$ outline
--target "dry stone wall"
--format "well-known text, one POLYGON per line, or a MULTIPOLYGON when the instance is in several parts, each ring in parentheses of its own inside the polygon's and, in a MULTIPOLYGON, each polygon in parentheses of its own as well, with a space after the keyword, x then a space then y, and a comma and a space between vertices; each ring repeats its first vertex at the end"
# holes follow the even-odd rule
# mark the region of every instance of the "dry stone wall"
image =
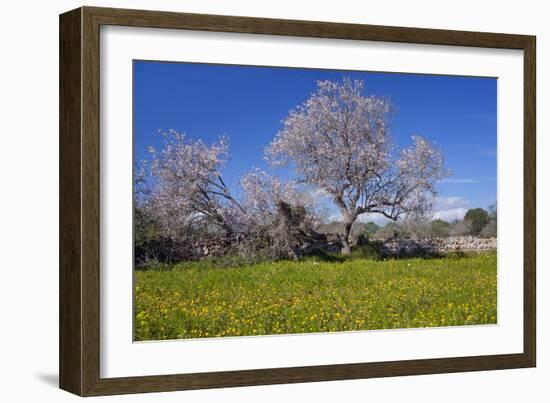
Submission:
MULTIPOLYGON (((497 246, 497 238, 481 238, 470 236, 455 237, 413 240, 415 239, 391 239, 382 242, 380 250, 383 256, 392 257, 401 256, 421 256, 429 254, 444 254, 452 252, 478 252, 496 250, 497 246)), ((232 244, 241 240, 233 236, 233 238, 226 238, 204 239, 193 243, 190 248, 188 258, 193 259, 204 259, 209 257, 223 255, 225 250, 232 244)), ((328 234, 322 239, 314 242, 302 240, 297 249, 299 255, 307 255, 316 251, 322 250, 326 252, 338 253, 341 247, 341 243, 336 235, 328 234)))
POLYGON ((411 256, 427 254, 443 254, 451 252, 478 252, 496 250, 497 246, 497 238, 481 238, 470 236, 455 237, 430 239, 422 239, 418 240, 408 239, 393 239, 383 242, 382 247, 382 253, 387 256, 411 256))

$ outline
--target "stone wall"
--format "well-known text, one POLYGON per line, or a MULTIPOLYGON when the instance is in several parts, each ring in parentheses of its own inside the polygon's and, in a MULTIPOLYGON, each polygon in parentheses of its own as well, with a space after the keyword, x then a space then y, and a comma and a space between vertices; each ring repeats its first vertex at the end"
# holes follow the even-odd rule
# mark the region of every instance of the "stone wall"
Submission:
MULTIPOLYGON (((429 254, 443 254, 451 252, 471 252, 496 250, 497 246, 497 242, 496 238, 480 238, 469 236, 417 240, 409 239, 391 239, 382 242, 380 251, 383 256, 421 256, 429 254)), ((204 259, 210 257, 223 255, 227 248, 234 243, 242 241, 238 236, 228 238, 216 238, 204 239, 191 243, 188 252, 188 259, 204 259)), ((328 234, 316 241, 301 239, 296 248, 299 255, 306 255, 320 251, 335 253, 340 252, 341 244, 337 235, 328 234)))
POLYGON ((497 246, 497 238, 481 238, 470 236, 455 237, 417 240, 409 239, 393 239, 383 242, 381 250, 383 255, 390 256, 413 256, 429 254, 442 254, 452 252, 475 252, 496 250, 497 246))

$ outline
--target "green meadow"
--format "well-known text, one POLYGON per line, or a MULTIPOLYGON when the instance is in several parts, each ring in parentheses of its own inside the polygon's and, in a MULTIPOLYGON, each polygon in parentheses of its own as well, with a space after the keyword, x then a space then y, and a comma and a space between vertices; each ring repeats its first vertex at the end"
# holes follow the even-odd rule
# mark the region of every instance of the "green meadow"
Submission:
POLYGON ((184 263, 162 268, 135 272, 135 341, 150 340, 322 332, 492 324, 497 321, 497 258, 495 253, 468 256, 425 259, 378 260, 360 258, 352 258, 339 261, 325 261, 312 259, 263 263, 249 266, 219 268, 208 262, 184 263))

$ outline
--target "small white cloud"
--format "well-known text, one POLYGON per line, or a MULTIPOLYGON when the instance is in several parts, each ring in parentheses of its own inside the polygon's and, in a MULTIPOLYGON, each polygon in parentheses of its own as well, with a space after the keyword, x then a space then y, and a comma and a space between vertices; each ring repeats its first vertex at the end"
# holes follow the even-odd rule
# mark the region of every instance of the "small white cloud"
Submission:
POLYGON ((464 184, 471 184, 480 183, 480 181, 476 179, 466 178, 448 178, 450 179, 445 179, 441 180, 441 183, 445 183, 464 184))
POLYGON ((470 205, 469 201, 461 197, 457 196, 451 196, 447 197, 440 197, 436 200, 434 208, 434 212, 432 215, 432 219, 439 219, 450 222, 456 219, 462 219, 467 211, 470 205))
MULTIPOLYGON (((462 220, 470 206, 470 202, 462 197, 456 196, 450 196, 446 197, 438 197, 434 205, 434 209, 430 219, 439 219, 450 222, 456 219, 462 220)), ((356 221, 363 223, 373 222, 378 225, 383 226, 390 222, 391 220, 380 214, 370 214, 366 213, 360 215, 356 221)), ((342 221, 342 216, 339 211, 334 211, 329 217, 329 221, 342 221)))
POLYGON ((462 220, 468 209, 466 208, 461 207, 459 208, 450 209, 444 210, 439 210, 435 212, 432 216, 432 219, 440 219, 449 222, 451 222, 456 219, 462 220))
POLYGON ((439 196, 435 202, 435 210, 441 210, 452 209, 462 207, 468 207, 470 203, 469 201, 459 196, 451 196, 445 197, 439 196))
MULTIPOLYGON (((378 225, 383 226, 390 221, 392 221, 380 214, 365 214, 367 213, 361 215, 357 218, 357 222, 362 223, 374 222, 378 225)), ((329 221, 339 222, 343 219, 341 214, 339 213, 335 213, 329 217, 329 221)))
POLYGON ((362 223, 374 222, 378 225, 383 226, 389 222, 392 221, 380 214, 363 214, 358 217, 358 221, 362 223))

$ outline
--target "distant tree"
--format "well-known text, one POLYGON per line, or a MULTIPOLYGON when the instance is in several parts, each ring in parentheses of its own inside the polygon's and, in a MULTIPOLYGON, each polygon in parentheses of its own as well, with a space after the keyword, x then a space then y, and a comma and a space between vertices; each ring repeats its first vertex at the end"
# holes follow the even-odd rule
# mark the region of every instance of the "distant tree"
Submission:
POLYGON ((430 224, 425 218, 421 217, 408 217, 399 223, 402 233, 404 237, 415 239, 420 239, 427 238, 431 236, 430 229, 430 224))
POLYGON ((365 233, 369 235, 374 235, 380 228, 381 227, 374 222, 370 221, 370 222, 365 223, 363 227, 363 233, 365 233))
POLYGON ((485 226, 489 223, 490 219, 489 215, 487 211, 481 208, 476 208, 472 209, 469 209, 466 213, 464 217, 465 220, 470 221, 471 225, 470 232, 471 235, 479 235, 485 226))
POLYGON ((451 224, 446 221, 439 219, 437 219, 432 221, 429 225, 430 225, 430 235, 431 237, 442 238, 448 237, 450 234, 451 224))
POLYGON ((283 121, 283 126, 265 152, 268 161, 275 166, 293 164, 299 180, 329 194, 342 215, 344 228, 341 238, 343 246, 342 253, 351 254, 350 235, 353 224, 362 213, 379 213, 393 221, 403 216, 424 214, 430 210, 436 193, 435 183, 446 175, 443 165, 442 152, 420 136, 412 136, 413 144, 394 158, 395 150, 388 126, 392 109, 388 100, 373 95, 367 96, 363 95, 364 82, 344 78, 343 82, 319 81, 317 90, 303 104, 292 110, 283 121))
POLYGON ((378 230, 375 235, 375 238, 380 239, 403 238, 405 235, 402 227, 399 223, 391 221, 393 222, 389 222, 378 230))
POLYGON ((449 231, 451 236, 460 236, 469 235, 471 232, 471 221, 467 220, 456 220, 454 221, 453 221, 450 227, 450 231, 449 231))
POLYGON ((381 227, 375 223, 371 221, 366 223, 360 223, 356 221, 352 227, 351 233, 351 237, 355 239, 355 244, 359 246, 368 244, 370 238, 372 238, 381 227))

